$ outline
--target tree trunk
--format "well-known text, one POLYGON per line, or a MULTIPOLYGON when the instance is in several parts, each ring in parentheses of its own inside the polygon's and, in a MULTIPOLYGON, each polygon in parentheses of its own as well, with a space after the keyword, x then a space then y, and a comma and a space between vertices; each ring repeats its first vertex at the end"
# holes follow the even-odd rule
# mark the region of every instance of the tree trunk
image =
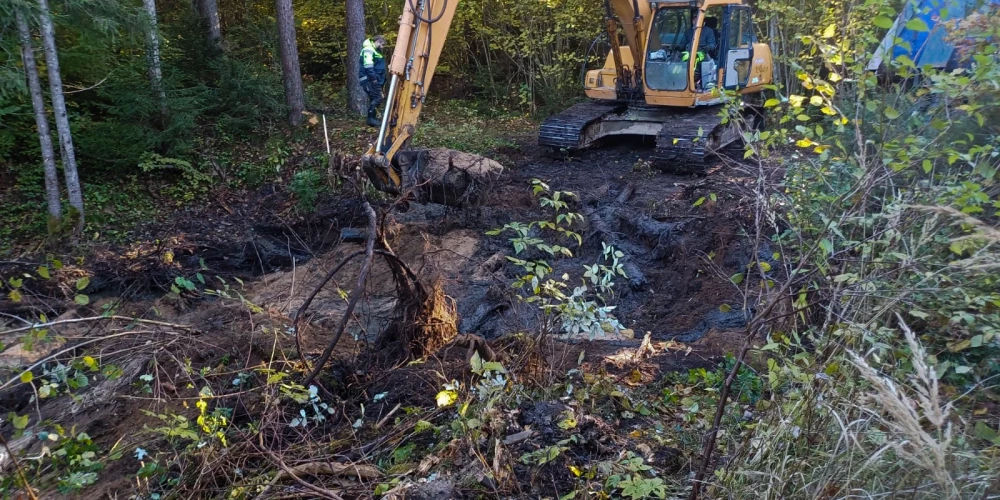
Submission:
POLYGON ((158 99, 162 117, 167 116, 166 101, 166 97, 162 82, 162 73, 157 24, 157 17, 155 0, 143 0, 143 4, 147 15, 148 29, 148 38, 147 42, 149 73, 151 88, 158 99))
POLYGON ((53 24, 49 15, 49 9, 47 0, 38 0, 40 7, 40 16, 41 36, 47 67, 52 105, 59 139, 66 184, 70 204, 78 214, 77 231, 82 231, 85 219, 82 191, 78 174, 75 154, 64 96, 53 24))
POLYGON ((41 85, 33 50, 30 30, 28 24, 23 15, 17 13, 16 18, 17 27, 20 35, 23 63, 28 82, 40 144, 45 176, 45 184, 49 218, 48 229, 50 234, 56 231, 61 221, 61 207, 59 183, 54 153, 41 85))
POLYGON ((209 46, 214 55, 222 52, 222 44, 221 25, 218 11, 217 0, 196 0, 197 9, 204 25, 207 31, 207 37, 209 46))
POLYGON ((364 0, 346 0, 347 55, 346 59, 347 71, 347 85, 350 109, 362 116, 366 114, 366 95, 359 81, 360 76, 359 59, 365 35, 364 14, 364 0))
POLYGON ((289 121, 294 126, 300 125, 303 119, 304 103, 303 89, 300 66, 297 51, 296 33, 294 23, 294 14, 291 0, 276 0, 277 21, 285 98, 289 113, 289 121))

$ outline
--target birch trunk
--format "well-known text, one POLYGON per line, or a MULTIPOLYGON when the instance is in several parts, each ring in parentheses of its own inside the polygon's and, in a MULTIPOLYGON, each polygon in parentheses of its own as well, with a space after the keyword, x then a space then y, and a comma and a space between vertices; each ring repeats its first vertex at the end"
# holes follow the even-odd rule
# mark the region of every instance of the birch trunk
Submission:
POLYGON ((360 84, 360 76, 359 59, 365 35, 364 16, 364 0, 346 0, 347 55, 346 59, 347 71, 347 84, 350 109, 362 116, 366 114, 366 95, 360 84))
POLYGON ((54 153, 40 80, 33 50, 30 29, 24 16, 18 13, 15 18, 20 37, 23 63, 28 82, 40 144, 45 176, 45 184, 49 218, 48 229, 51 234, 58 229, 61 218, 61 206, 59 182, 54 153))
POLYGON ((285 98, 289 113, 289 122, 294 126, 300 125, 303 119, 304 103, 303 89, 300 66, 297 51, 296 33, 294 23, 294 14, 291 0, 276 0, 277 20, 281 61, 285 98))
POLYGON ((149 68, 149 74, 152 90, 158 98, 162 116, 166 117, 166 97, 162 82, 162 73, 157 24, 157 17, 155 0, 143 0, 143 4, 146 12, 148 25, 147 53, 149 68))
POLYGON ((40 7, 40 16, 41 36, 47 68, 52 104, 62 157, 63 167, 70 205, 74 208, 78 215, 77 232, 82 231, 85 219, 83 199, 69 122, 66 108, 55 37, 54 28, 49 13, 48 0, 38 0, 40 7))

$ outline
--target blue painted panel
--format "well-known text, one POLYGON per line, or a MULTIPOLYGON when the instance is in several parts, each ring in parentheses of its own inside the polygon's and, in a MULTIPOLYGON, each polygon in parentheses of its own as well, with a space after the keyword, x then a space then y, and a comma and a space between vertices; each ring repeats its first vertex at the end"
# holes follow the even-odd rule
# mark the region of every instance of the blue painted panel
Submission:
MULTIPOLYGON (((900 30, 894 35, 900 39, 892 48, 891 60, 904 55, 912 59, 918 67, 929 66, 936 68, 945 68, 951 59, 955 48, 946 42, 947 31, 941 22, 963 18, 981 5, 1000 5, 1000 0, 914 0, 907 2, 897 21, 900 30), (905 23, 916 18, 923 20, 930 31, 916 31, 905 28, 905 23)), ((893 36, 892 29, 886 38, 893 36)))

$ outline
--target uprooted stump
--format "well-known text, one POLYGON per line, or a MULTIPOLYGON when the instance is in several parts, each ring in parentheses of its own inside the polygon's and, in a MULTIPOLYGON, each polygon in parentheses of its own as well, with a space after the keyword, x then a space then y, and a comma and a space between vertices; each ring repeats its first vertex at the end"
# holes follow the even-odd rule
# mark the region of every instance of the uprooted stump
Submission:
POLYGON ((430 202, 459 207, 464 206, 476 206, 482 201, 483 197, 498 180, 504 169, 499 162, 482 156, 443 148, 401 151, 393 159, 393 163, 403 174, 403 182, 404 192, 410 192, 418 203, 430 202))

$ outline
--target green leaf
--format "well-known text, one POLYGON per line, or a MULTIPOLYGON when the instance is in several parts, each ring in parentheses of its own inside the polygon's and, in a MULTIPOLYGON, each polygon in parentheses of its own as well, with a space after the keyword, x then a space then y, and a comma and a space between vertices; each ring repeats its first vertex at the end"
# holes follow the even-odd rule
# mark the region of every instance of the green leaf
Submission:
POLYGON ((824 239, 819 242, 820 247, 823 251, 825 256, 833 253, 833 243, 828 239, 824 239))
POLYGON ((974 433, 975 437, 996 444, 1000 444, 1000 436, 998 436, 998 432, 990 427, 985 423, 979 420, 974 427, 974 433))
POLYGON ((89 370, 93 371, 97 371, 99 368, 98 362, 91 356, 87 355, 82 358, 83 363, 89 370))
POLYGON ((180 292, 180 290, 176 285, 172 284, 171 283, 170 290, 175 294, 179 294, 180 292))
POLYGON ((43 278, 46 279, 50 279, 50 275, 49 270, 47 266, 41 266, 37 269, 37 273, 43 278))
POLYGON ((983 335, 980 334, 975 336, 971 339, 970 340, 970 347, 975 348, 981 347, 983 344, 983 335))
POLYGON ((28 424, 29 420, 28 414, 21 416, 12 413, 7 416, 12 423, 15 429, 22 430, 26 428, 28 424))
POLYGON ((717 201, 717 197, 716 193, 712 192, 714 193, 710 193, 709 197, 712 202, 716 202, 717 201))
POLYGON ((898 111, 891 107, 886 107, 883 112, 884 115, 889 119, 895 119, 899 117, 900 115, 898 111))
POLYGON ((77 281, 76 285, 76 289, 79 291, 83 291, 89 285, 90 281, 89 277, 82 277, 77 281))
POLYGON ((731 306, 727 304, 723 304, 719 306, 719 308, 720 312, 724 313, 728 313, 732 310, 731 306))
POLYGON ((20 288, 23 284, 23 280, 18 278, 10 278, 8 281, 11 287, 17 289, 15 288, 20 288))
POLYGON ((12 302, 17 303, 21 302, 22 298, 22 295, 20 291, 15 289, 9 292, 8 295, 9 298, 12 302))
POLYGON ((744 273, 737 273, 730 277, 731 281, 735 284, 741 284, 745 277, 744 273))
POLYGON ((32 382, 33 378, 33 374, 30 370, 23 372, 20 376, 20 381, 23 383, 28 383, 32 382))
POLYGON ((82 306, 89 304, 89 298, 87 295, 81 294, 77 294, 74 298, 74 302, 82 306))
POLYGON ((766 108, 774 107, 779 105, 780 104, 780 100, 776 98, 770 98, 765 101, 764 106, 766 108))
POLYGON ((434 427, 432 423, 428 421, 422 419, 418 421, 414 427, 414 432, 417 433, 423 432, 430 429, 434 427))
POLYGON ((893 20, 887 16, 883 15, 878 15, 873 20, 873 24, 877 27, 883 29, 890 29, 893 24, 893 20))
POLYGON ((706 200, 706 198, 704 197, 700 197, 699 199, 694 202, 692 206, 695 207, 697 207, 703 204, 706 200))
POLYGON ((760 269, 765 273, 770 271, 771 269, 771 265, 767 262, 759 262, 760 269))
POLYGON ((919 18, 913 18, 905 24, 906 29, 913 31, 921 32, 925 32, 929 31, 929 28, 925 21, 919 18))

